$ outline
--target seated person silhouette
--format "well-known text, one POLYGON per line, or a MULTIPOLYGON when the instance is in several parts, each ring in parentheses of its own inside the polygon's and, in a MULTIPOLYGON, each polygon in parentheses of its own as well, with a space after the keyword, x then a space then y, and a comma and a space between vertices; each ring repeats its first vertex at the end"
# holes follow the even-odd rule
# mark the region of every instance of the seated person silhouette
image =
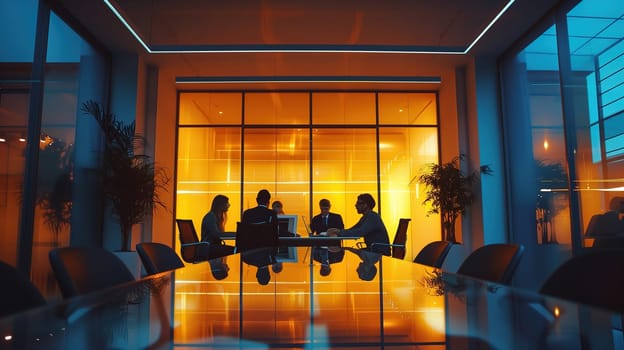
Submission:
MULTIPOLYGON (((322 233, 326 233, 329 228, 344 229, 344 224, 340 214, 330 212, 331 204, 328 199, 323 198, 319 202, 320 213, 313 217, 310 227, 311 233, 317 235, 322 233)), ((341 262, 345 252, 341 249, 337 251, 329 252, 327 247, 313 247, 313 256, 314 260, 321 263, 321 268, 320 272, 322 276, 326 276, 330 274, 331 270, 330 263, 341 262)))
MULTIPOLYGON (((268 208, 271 196, 269 190, 263 189, 258 192, 256 199, 257 206, 244 211, 241 222, 247 224, 274 223, 278 222, 277 214, 274 210, 268 208)), ((275 256, 275 249, 267 248, 243 254, 243 261, 254 266, 263 267, 271 265, 274 272, 278 273, 282 268, 281 263, 276 261, 275 256)), ((264 282, 268 283, 267 276, 268 270, 260 269, 257 274, 258 282, 264 282)), ((270 274, 268 276, 270 280, 270 274)))
POLYGON ((224 232, 227 219, 227 213, 230 206, 229 198, 223 195, 216 195, 213 199, 210 211, 203 217, 201 225, 201 238, 202 242, 209 242, 207 254, 208 259, 220 257, 232 254, 234 253, 234 247, 224 244, 221 238, 221 236, 224 232))
POLYGON ((372 196, 367 193, 358 195, 355 205, 357 212, 362 215, 360 219, 355 225, 348 229, 329 228, 327 231, 327 236, 350 236, 363 237, 368 250, 390 256, 390 250, 389 237, 385 226, 379 214, 373 211, 376 204, 372 196))
POLYGON ((256 198, 257 206, 253 208, 248 209, 244 211, 242 217, 241 222, 247 224, 270 223, 274 223, 278 221, 276 212, 268 207, 270 200, 271 196, 269 191, 265 189, 261 189, 258 193, 256 198))

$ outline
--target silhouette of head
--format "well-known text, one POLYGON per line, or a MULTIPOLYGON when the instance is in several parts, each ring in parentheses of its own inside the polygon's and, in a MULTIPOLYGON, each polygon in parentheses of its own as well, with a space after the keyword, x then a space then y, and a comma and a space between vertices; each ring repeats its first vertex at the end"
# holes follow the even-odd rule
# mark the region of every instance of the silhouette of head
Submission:
POLYGON ((376 203, 371 194, 365 193, 366 194, 361 194, 357 196, 358 201, 361 201, 365 203, 369 208, 371 210, 375 207, 376 203))
POLYGON ((361 261, 356 270, 359 278, 365 281, 370 281, 375 278, 377 272, 377 268, 375 264, 381 259, 381 254, 374 252, 368 251, 363 249, 345 248, 354 253, 358 255, 362 261, 361 261))
POLYGON ((283 270, 283 266, 282 262, 277 262, 271 265, 271 267, 273 272, 275 273, 279 273, 283 270))
POLYGON ((258 267, 258 269, 256 273, 256 277, 259 284, 263 285, 267 285, 269 283, 270 279, 270 273, 268 267, 269 266, 261 266, 263 267, 258 267))
POLYGON ((268 205, 271 197, 269 190, 263 189, 258 192, 256 200, 259 205, 268 205))
POLYGON ((225 279, 228 275, 229 271, 229 267, 226 262, 225 263, 224 258, 217 258, 219 259, 215 259, 209 260, 212 275, 216 280, 220 280, 225 279))
POLYGON ((365 281, 370 281, 375 278, 375 277, 377 273, 377 269, 375 265, 369 263, 361 262, 358 266, 357 271, 359 278, 365 281))
POLYGON ((274 201, 272 204, 272 209, 278 214, 282 214, 284 213, 283 209, 283 205, 281 201, 274 201))

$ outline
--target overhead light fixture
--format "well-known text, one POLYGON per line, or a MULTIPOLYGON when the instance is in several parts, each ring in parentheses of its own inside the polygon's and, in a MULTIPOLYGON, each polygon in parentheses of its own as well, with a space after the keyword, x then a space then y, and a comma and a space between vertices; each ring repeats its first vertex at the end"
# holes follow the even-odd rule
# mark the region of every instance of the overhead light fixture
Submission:
POLYGON ((166 46, 150 47, 111 2, 111 0, 103 0, 104 3, 122 23, 142 47, 150 54, 169 54, 184 53, 188 54, 203 53, 360 53, 383 54, 431 54, 454 55, 462 55, 467 54, 470 50, 500 18, 513 4, 517 0, 509 0, 506 4, 490 22, 470 43, 467 47, 450 47, 408 46, 362 45, 220 45, 180 47, 176 46, 166 46))
POLYGON ((237 77, 225 76, 223 77, 176 77, 176 84, 235 84, 239 83, 243 84, 262 83, 352 83, 379 83, 398 84, 402 83, 409 84, 441 84, 441 77, 430 77, 382 76, 378 77, 352 76, 253 76, 237 77))

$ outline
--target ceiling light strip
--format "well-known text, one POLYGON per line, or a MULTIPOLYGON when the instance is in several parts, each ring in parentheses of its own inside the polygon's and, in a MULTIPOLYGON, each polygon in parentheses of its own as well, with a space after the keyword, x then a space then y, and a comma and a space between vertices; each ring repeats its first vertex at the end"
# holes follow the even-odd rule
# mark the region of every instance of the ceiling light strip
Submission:
POLYGON ((116 8, 117 7, 113 6, 109 0, 103 0, 103 1, 107 6, 116 16, 129 31, 146 51, 149 53, 153 53, 150 48, 142 39, 129 23, 126 20, 116 8))
POLYGON ((470 50, 485 34, 511 6, 515 1, 516 0, 510 0, 505 6, 492 20, 485 28, 472 42, 465 50, 465 51, 462 53, 467 54, 470 50))
POLYGON ((314 83, 318 82, 327 83, 382 83, 399 84, 403 83, 410 84, 441 84, 441 77, 424 77, 426 76, 412 77, 400 76, 394 77, 382 76, 378 77, 364 76, 355 77, 351 76, 304 76, 300 77, 292 76, 268 76, 260 77, 256 76, 234 77, 229 76, 227 77, 176 77, 176 84, 232 84, 243 83, 247 84, 254 83, 314 83))
POLYGON ((176 53, 193 53, 197 54, 206 53, 359 53, 382 54, 429 54, 452 55, 461 55, 465 53, 464 47, 442 47, 420 46, 395 46, 373 45, 229 45, 173 46, 161 45, 150 48, 151 53, 169 54, 176 53))

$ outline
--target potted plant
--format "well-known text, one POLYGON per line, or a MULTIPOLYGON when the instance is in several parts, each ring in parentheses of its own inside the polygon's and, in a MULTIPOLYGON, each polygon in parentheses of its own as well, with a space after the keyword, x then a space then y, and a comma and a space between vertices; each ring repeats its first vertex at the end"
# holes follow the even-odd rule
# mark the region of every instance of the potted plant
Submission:
POLYGON ((103 192, 106 198, 110 201, 113 212, 119 222, 122 237, 121 246, 121 251, 129 251, 131 242, 131 231, 134 224, 142 223, 144 219, 157 206, 166 208, 159 196, 159 192, 165 189, 169 179, 164 169, 156 166, 150 156, 142 154, 135 154, 135 145, 141 145, 143 138, 135 133, 135 122, 127 123, 117 120, 113 114, 102 109, 98 103, 93 101, 86 101, 81 108, 84 113, 93 117, 102 130, 104 139, 103 162, 104 169, 103 180, 103 192))
POLYGON ((59 236, 62 230, 70 225, 72 204, 72 191, 73 151, 73 145, 46 134, 42 134, 41 138, 39 158, 39 167, 46 172, 46 176, 39 176, 37 188, 37 204, 43 212, 42 214, 44 222, 55 235, 54 243, 59 244, 59 236))
POLYGON ((535 160, 535 166, 537 171, 536 218, 537 230, 541 243, 546 244, 557 244, 556 232, 554 230, 553 219, 561 210, 565 209, 565 205, 556 199, 563 195, 558 191, 554 191, 551 189, 567 189, 567 173, 562 164, 557 162, 550 163, 542 160, 535 160), (548 187, 549 191, 542 191, 541 187, 548 187))
MULTIPOLYGON (((431 207, 427 214, 441 214, 442 224, 442 240, 444 240, 456 243, 455 226, 456 220, 459 215, 464 215, 468 206, 474 201, 474 194, 472 188, 473 184, 478 180, 478 172, 474 172, 470 174, 466 174, 459 169, 459 162, 464 159, 464 154, 454 158, 449 162, 442 164, 432 164, 428 165, 428 171, 419 176, 418 181, 426 186, 426 197, 422 204, 430 203, 431 207)), ((489 166, 485 165, 480 168, 481 173, 490 174, 491 172, 489 166)))

